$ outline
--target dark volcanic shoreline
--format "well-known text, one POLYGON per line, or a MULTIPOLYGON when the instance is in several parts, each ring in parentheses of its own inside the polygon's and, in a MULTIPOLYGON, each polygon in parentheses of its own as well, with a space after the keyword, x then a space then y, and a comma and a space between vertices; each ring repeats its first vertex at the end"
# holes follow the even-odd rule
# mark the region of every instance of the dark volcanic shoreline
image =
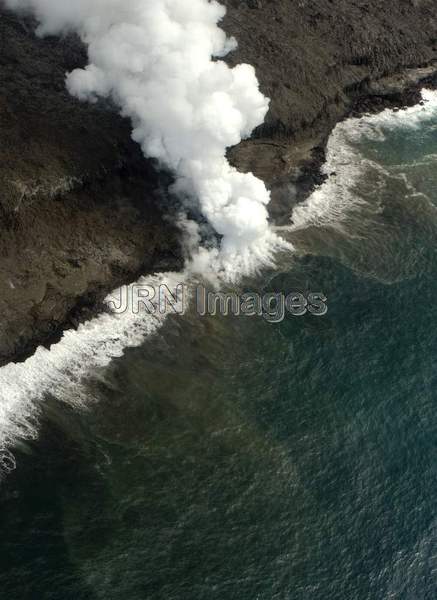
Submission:
MULTIPOLYGON (((63 330, 94 314, 106 294, 114 288, 152 271, 177 270, 182 264, 178 232, 165 217, 167 209, 165 199, 166 177, 159 174, 130 138, 130 124, 116 115, 110 106, 82 104, 70 97, 64 87, 65 72, 86 63, 85 52, 75 37, 36 39, 31 22, 0 10, 0 134, 3 142, 0 152, 0 223, 0 305, 3 315, 0 331, 0 364, 27 357, 40 343, 49 344, 58 339, 63 330)), ((246 61, 255 65, 262 91, 273 99, 266 124, 258 129, 253 138, 230 150, 230 159, 240 170, 251 170, 272 188, 271 218, 278 224, 288 220, 293 205, 306 197, 322 179, 320 167, 324 160, 324 146, 335 124, 350 115, 418 103, 423 85, 435 86, 437 79, 437 23, 431 1, 351 2, 321 0, 294 2, 228 1, 224 28, 239 39, 239 49, 228 58, 230 64, 246 61)))
POLYGON ((231 158, 238 168, 253 172, 268 183, 272 191, 271 215, 281 224, 288 219, 291 206, 304 198, 320 180, 319 168, 324 159, 324 149, 330 133, 338 122, 349 116, 391 107, 411 105, 420 101, 420 89, 424 83, 433 83, 437 69, 437 17, 434 0, 301 0, 293 2, 286 0, 223 0, 228 9, 224 22, 225 31, 237 38, 239 47, 228 59, 229 63, 249 62, 255 67, 262 91, 272 100, 264 126, 258 128, 253 138, 232 149, 231 158))
POLYGON ((65 88, 65 72, 87 63, 85 51, 76 37, 38 39, 34 33, 34 22, 0 10, 0 222, 0 308, 3 316, 0 325, 0 364, 25 358, 41 344, 49 344, 58 339, 62 330, 89 316, 112 289, 150 271, 180 269, 182 262, 178 231, 167 219, 166 193, 169 177, 157 171, 152 161, 145 160, 138 145, 131 140, 130 121, 120 118, 113 107, 101 103, 92 105, 71 98, 65 88))

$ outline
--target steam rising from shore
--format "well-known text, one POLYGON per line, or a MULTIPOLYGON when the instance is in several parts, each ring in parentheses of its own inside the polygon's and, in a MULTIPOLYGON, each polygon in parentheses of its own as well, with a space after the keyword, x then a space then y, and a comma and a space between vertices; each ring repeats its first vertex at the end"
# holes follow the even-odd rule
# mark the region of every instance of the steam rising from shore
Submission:
POLYGON ((68 31, 76 31, 88 47, 89 63, 85 69, 77 69, 67 76, 67 86, 70 93, 82 100, 94 100, 98 97, 110 97, 121 107, 123 116, 130 117, 133 125, 133 138, 141 145, 145 155, 157 159, 177 175, 175 189, 179 194, 198 199, 200 211, 221 238, 220 247, 199 250, 192 263, 193 268, 220 272, 232 279, 238 274, 251 271, 261 264, 270 262, 273 250, 281 242, 269 228, 267 208, 270 196, 263 182, 251 174, 244 174, 231 167, 226 158, 226 148, 238 143, 263 122, 270 102, 260 91, 253 67, 245 64, 230 69, 223 61, 212 59, 222 57, 236 47, 236 40, 227 37, 218 24, 225 14, 225 8, 213 0, 47 0, 4 0, 10 8, 31 11, 40 22, 39 34, 56 34, 68 31))

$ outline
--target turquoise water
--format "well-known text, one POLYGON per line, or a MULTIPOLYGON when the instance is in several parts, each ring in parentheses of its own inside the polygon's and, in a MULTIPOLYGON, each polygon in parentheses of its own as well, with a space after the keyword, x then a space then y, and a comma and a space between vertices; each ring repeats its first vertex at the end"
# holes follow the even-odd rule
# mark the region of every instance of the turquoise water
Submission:
POLYGON ((348 136, 360 172, 346 182, 342 173, 351 171, 346 161, 331 177, 334 192, 350 187, 346 204, 324 211, 309 204, 311 219, 300 219, 287 235, 297 252, 280 258, 277 269, 245 284, 250 289, 279 291, 322 290, 328 298, 329 312, 325 317, 290 317, 275 326, 259 318, 171 316, 159 332, 88 382, 89 392, 100 399, 85 411, 75 411, 49 396, 41 416, 39 439, 16 447, 17 468, 0 487, 0 599, 181 600, 434 599, 437 595, 437 420, 435 408, 437 397, 437 253, 437 163, 436 116, 431 115, 415 127, 403 121, 378 124, 376 135, 348 136))

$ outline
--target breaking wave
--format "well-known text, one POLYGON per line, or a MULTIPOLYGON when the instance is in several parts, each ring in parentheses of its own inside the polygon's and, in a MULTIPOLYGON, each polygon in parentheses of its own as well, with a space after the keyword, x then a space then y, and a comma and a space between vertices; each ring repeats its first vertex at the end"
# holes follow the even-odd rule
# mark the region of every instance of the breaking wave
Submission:
MULTIPOLYGON (((138 314, 131 310, 119 313, 114 311, 103 313, 95 318, 79 326, 77 330, 66 331, 61 340, 49 349, 40 346, 33 356, 22 363, 10 363, 0 369, 0 471, 8 471, 14 468, 15 462, 10 450, 18 440, 33 439, 38 436, 38 418, 43 406, 44 398, 49 394, 71 406, 82 408, 90 404, 91 400, 89 391, 83 384, 87 378, 108 365, 114 358, 121 357, 127 348, 141 345, 146 337, 156 332, 163 324, 168 313, 159 307, 166 300, 158 295, 157 302, 157 310, 152 312, 144 304, 140 304, 138 314)), ((152 286, 155 290, 165 285, 173 293, 177 286, 183 283, 183 275, 175 273, 168 273, 141 278, 135 285, 143 287, 152 286)), ((117 290, 107 297, 106 304, 116 300, 120 295, 117 290)))
POLYGON ((395 129, 418 128, 437 113, 437 91, 422 90, 423 103, 398 111, 387 109, 378 114, 348 119, 338 124, 330 136, 327 146, 326 161, 322 168, 323 173, 328 178, 306 201, 295 207, 292 213, 292 230, 304 229, 310 226, 324 226, 341 227, 342 222, 354 211, 361 210, 363 205, 367 203, 365 195, 360 193, 357 183, 363 183, 369 166, 380 171, 385 168, 380 164, 364 157, 359 146, 364 141, 384 141, 387 132, 395 129))

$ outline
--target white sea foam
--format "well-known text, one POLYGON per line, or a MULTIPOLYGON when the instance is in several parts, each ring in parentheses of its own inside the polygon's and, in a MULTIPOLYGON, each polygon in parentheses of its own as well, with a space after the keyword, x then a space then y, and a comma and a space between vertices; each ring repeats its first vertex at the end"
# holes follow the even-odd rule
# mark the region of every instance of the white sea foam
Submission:
MULTIPOLYGON (((164 306, 165 297, 157 296, 158 311, 152 313, 142 304, 137 315, 132 309, 122 313, 105 313, 79 326, 78 330, 66 331, 59 343, 52 346, 50 350, 40 347, 31 358, 20 364, 8 364, 0 369, 0 471, 12 469, 15 461, 9 450, 18 440, 36 438, 38 430, 38 417, 44 406, 44 399, 48 393, 71 406, 83 407, 90 403, 89 390, 82 384, 88 377, 99 369, 105 367, 115 358, 122 356, 126 348, 139 346, 146 337, 156 332, 163 325, 167 312, 159 310, 160 303, 164 306)), ((135 285, 158 287, 164 285, 173 292, 179 284, 184 283, 184 274, 168 273, 141 278, 135 285)), ((107 302, 120 296, 116 291, 107 297, 107 302)))
POLYGON ((437 91, 422 90, 423 103, 397 111, 387 109, 378 114, 348 119, 338 124, 330 136, 327 146, 327 157, 321 171, 329 178, 318 187, 308 199, 293 209, 291 230, 301 229, 311 226, 327 225, 338 228, 351 211, 356 210, 365 201, 360 195, 357 185, 369 166, 380 169, 384 167, 363 158, 358 145, 364 140, 383 141, 388 131, 398 128, 417 128, 425 121, 433 117, 437 112, 437 91))

